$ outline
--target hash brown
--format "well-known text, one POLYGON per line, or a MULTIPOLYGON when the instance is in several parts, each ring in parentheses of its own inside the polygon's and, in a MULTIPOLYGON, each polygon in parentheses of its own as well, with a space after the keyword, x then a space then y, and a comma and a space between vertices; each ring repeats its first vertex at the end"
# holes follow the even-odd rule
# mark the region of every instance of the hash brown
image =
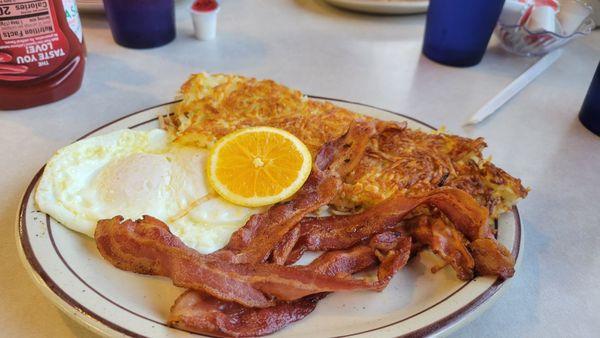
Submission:
MULTIPOLYGON (((492 218, 512 208, 520 198, 524 198, 528 192, 519 179, 510 175, 483 157, 482 151, 487 146, 482 138, 471 139, 449 134, 439 131, 431 133, 400 127, 387 128, 371 139, 366 154, 355 170, 345 177, 342 190, 332 204, 335 209, 346 211, 354 211, 372 206, 400 191, 409 196, 420 195, 442 186, 456 187, 469 193, 483 206, 487 207, 492 218)), ((324 143, 342 135, 353 121, 373 119, 355 113, 328 102, 310 100, 299 91, 290 89, 271 80, 260 80, 235 75, 202 73, 192 75, 181 88, 182 100, 175 108, 173 114, 162 119, 163 126, 175 139, 177 143, 205 148, 209 148, 216 140, 240 128, 255 126, 269 126, 284 129, 298 137, 307 145, 313 156, 324 143)))

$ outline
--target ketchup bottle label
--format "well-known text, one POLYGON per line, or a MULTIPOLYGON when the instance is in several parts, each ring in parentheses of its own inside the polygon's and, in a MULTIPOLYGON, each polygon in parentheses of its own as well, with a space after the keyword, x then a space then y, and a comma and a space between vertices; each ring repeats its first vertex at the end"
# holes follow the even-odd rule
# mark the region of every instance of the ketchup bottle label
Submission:
MULTIPOLYGON (((70 49, 69 43, 65 35, 61 30, 54 5, 52 0, 0 0, 0 80, 11 81, 24 81, 34 79, 52 72, 64 62, 68 57, 70 49)), ((70 27, 75 31, 69 22, 70 27)))

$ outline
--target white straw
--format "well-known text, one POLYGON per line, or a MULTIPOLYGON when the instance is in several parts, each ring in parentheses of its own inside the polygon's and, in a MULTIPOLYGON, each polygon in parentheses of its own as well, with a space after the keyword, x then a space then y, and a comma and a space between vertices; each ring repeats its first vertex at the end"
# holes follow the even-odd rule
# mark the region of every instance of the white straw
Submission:
POLYGON ((544 56, 512 82, 474 114, 470 118, 464 125, 473 125, 482 121, 494 113, 499 108, 541 74, 561 56, 562 50, 558 49, 544 56))

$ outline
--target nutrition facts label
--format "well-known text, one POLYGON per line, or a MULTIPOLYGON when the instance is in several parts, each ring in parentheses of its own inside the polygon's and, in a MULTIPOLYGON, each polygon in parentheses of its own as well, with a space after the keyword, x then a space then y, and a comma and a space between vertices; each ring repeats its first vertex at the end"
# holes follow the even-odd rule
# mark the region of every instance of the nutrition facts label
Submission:
POLYGON ((17 0, 0 0, 0 23, 1 39, 5 41, 17 39, 29 38, 56 32, 50 9, 49 0, 33 0, 29 1, 17 0))
POLYGON ((56 69, 67 59, 70 48, 69 42, 62 29, 56 15, 65 15, 65 13, 56 13, 55 0, 0 0, 0 81, 26 81, 49 73, 56 69))

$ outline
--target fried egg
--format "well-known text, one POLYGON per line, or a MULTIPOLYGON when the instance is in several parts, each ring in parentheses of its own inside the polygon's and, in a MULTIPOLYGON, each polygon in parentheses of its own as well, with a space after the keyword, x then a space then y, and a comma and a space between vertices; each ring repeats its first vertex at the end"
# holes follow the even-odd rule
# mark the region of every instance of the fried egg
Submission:
POLYGON ((260 210, 233 205, 217 196, 207 184, 204 175, 207 152, 202 149, 173 145, 164 131, 158 129, 149 131, 136 131, 127 129, 81 140, 59 150, 50 160, 46 166, 36 192, 35 198, 38 208, 69 228, 92 237, 98 220, 121 215, 126 218, 135 219, 147 214, 157 218, 168 224, 172 233, 179 237, 188 246, 202 253, 210 253, 226 245, 233 232, 240 228, 250 216, 260 210))

